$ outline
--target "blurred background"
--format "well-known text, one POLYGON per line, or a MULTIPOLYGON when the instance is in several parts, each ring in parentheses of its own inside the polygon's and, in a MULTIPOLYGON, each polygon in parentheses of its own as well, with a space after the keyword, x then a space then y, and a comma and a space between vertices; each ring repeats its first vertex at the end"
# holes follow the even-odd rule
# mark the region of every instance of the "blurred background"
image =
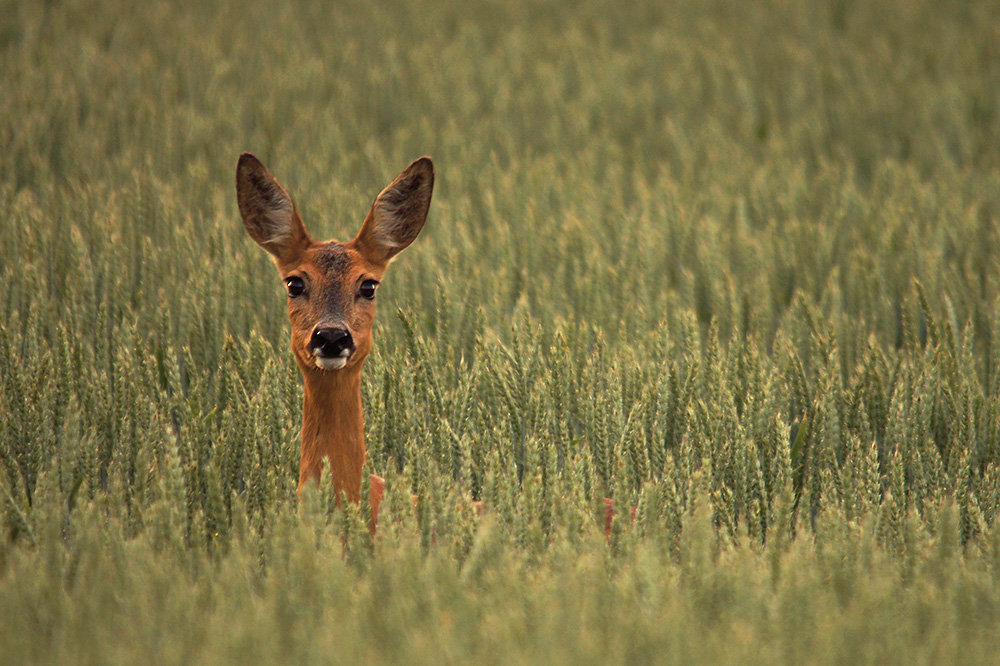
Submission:
POLYGON ((1000 412, 1000 3, 914 0, 435 1, 0 1, 0 525, 0 652, 20 663, 222 659, 309 663, 326 649, 377 661, 500 660, 638 663, 668 654, 712 663, 990 661, 997 609, 1000 412), (302 388, 289 352, 284 290, 266 254, 246 235, 236 207, 234 166, 243 151, 254 152, 287 187, 315 238, 351 239, 379 190, 417 156, 432 155, 438 175, 428 225, 385 276, 363 390, 370 467, 390 479, 386 536, 372 543, 355 509, 300 509, 295 497, 302 388), (636 510, 636 521, 617 520, 607 542, 599 526, 605 496, 636 510), (484 520, 461 509, 472 498, 493 507, 484 520))

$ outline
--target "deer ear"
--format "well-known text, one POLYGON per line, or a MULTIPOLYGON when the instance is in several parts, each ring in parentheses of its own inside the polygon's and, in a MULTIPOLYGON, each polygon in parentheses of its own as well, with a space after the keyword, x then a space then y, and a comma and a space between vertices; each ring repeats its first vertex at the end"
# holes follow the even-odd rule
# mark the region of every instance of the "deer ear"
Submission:
POLYGON ((236 182, 238 205, 247 231, 251 237, 280 263, 291 263, 307 248, 311 241, 291 197, 261 162, 249 152, 240 156, 237 167, 236 182))
POLYGON ((353 242, 363 256, 377 264, 387 264, 401 251, 413 242, 424 225, 430 205, 434 181, 433 163, 429 157, 422 157, 411 164, 379 194, 365 220, 359 233, 353 242))

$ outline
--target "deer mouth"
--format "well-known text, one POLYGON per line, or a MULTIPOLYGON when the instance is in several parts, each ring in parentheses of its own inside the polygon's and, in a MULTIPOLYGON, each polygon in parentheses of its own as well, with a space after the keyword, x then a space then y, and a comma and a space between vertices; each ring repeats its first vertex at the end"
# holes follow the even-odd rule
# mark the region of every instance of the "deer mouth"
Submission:
POLYGON ((316 366, 323 370, 338 370, 343 368, 347 365, 348 359, 351 353, 350 349, 343 349, 338 356, 331 356, 314 354, 313 359, 316 366))

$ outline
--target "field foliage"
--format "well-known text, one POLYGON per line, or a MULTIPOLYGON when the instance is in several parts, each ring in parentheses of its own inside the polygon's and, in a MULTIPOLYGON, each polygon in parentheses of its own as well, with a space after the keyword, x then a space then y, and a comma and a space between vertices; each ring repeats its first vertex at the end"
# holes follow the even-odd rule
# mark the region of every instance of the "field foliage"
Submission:
POLYGON ((0 581, 0 661, 6 664, 73 663, 996 663, 1000 634, 1000 3, 910 1, 505 2, 126 2, 0 0, 0 581), (241 227, 233 186, 236 159, 246 149, 257 154, 291 191, 316 237, 350 238, 378 190, 416 156, 434 156, 438 180, 427 227, 386 275, 363 389, 370 468, 390 484, 377 539, 366 530, 368 506, 339 508, 328 486, 295 498, 302 387, 288 348, 283 291, 273 267, 241 227), (618 507, 608 539, 601 523, 605 496, 618 507))

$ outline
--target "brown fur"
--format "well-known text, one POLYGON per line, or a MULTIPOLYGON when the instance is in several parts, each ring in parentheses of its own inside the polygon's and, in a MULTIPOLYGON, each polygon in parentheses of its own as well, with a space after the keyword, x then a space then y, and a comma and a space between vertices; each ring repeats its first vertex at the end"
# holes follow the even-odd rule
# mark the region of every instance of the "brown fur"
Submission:
MULTIPOLYGON (((291 348, 304 380, 303 420, 299 491, 311 480, 319 480, 327 460, 335 491, 355 503, 360 501, 365 449, 360 386, 361 369, 371 349, 375 302, 360 297, 357 292, 363 280, 381 281, 389 262, 415 239, 425 223, 435 178, 430 158, 417 159, 378 195, 355 238, 347 243, 312 241, 289 194, 255 156, 246 153, 239 158, 236 181, 239 207, 248 234, 272 256, 283 280, 296 276, 306 285, 302 296, 288 299, 288 312, 291 325, 291 348), (315 329, 329 326, 346 328, 353 338, 355 349, 341 370, 325 370, 317 367, 307 345, 315 329)), ((371 487, 373 522, 382 496, 383 481, 373 475, 371 487)))

